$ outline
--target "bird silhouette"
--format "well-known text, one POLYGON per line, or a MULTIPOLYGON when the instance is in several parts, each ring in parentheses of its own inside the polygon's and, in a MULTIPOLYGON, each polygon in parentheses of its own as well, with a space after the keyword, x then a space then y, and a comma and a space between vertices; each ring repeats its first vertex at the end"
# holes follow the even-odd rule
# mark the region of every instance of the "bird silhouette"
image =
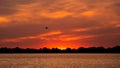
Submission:
POLYGON ((45 27, 45 29, 48 29, 48 27, 45 27))

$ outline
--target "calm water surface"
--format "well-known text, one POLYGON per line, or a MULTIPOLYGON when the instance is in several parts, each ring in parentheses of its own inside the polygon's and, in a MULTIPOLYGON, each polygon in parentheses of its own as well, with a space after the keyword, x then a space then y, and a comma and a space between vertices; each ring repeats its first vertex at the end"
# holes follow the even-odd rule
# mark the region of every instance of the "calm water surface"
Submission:
POLYGON ((0 68, 120 68, 120 54, 0 54, 0 68))

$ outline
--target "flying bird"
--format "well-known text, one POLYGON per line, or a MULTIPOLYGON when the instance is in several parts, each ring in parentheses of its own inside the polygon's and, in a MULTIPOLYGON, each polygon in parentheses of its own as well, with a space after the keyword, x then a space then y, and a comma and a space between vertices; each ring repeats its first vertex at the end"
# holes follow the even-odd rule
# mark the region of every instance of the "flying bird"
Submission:
POLYGON ((45 29, 48 29, 48 27, 45 27, 45 29))

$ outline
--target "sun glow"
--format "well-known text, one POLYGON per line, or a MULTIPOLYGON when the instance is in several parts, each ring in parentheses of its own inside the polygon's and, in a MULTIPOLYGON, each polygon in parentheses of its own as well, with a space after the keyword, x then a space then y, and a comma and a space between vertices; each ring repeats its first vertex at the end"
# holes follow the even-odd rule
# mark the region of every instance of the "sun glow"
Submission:
POLYGON ((65 50, 67 48, 61 47, 57 47, 61 50, 65 50))
POLYGON ((43 46, 51 49, 52 48, 57 48, 63 50, 67 48, 72 48, 70 49, 76 48, 74 49, 80 48, 78 47, 80 46, 75 43, 64 41, 66 42, 62 41, 47 41, 45 45, 44 43, 45 46, 43 46))

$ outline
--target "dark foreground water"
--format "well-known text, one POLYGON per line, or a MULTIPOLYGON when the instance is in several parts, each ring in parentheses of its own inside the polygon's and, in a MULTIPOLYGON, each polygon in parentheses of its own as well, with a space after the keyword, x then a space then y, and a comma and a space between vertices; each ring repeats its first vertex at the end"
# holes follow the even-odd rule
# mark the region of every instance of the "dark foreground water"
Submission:
POLYGON ((0 68, 120 68, 120 54, 0 54, 0 68))

